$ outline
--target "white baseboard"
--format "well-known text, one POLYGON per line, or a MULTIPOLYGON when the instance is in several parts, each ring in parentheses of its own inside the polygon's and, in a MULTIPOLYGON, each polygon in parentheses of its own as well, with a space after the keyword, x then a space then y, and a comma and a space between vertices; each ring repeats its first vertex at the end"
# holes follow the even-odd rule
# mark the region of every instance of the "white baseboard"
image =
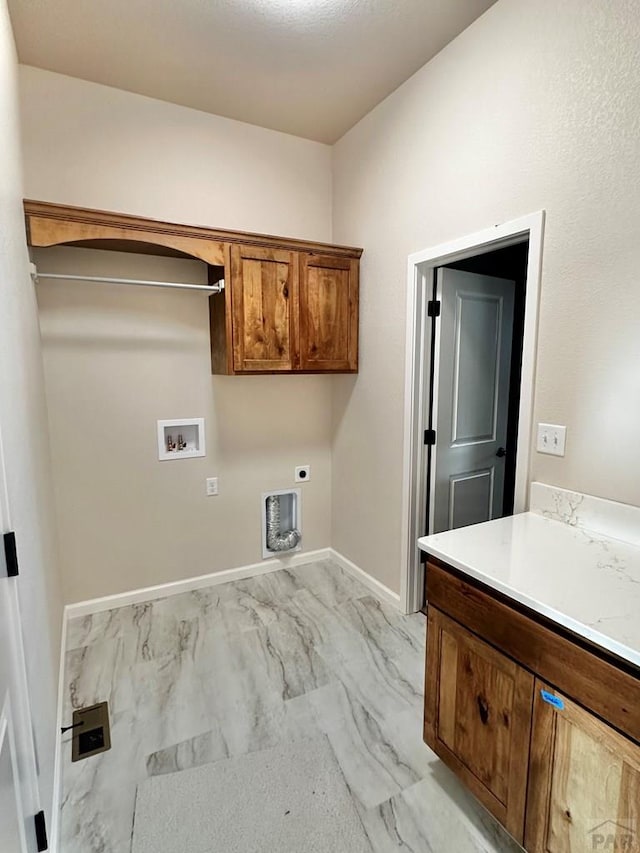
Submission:
POLYGON ((362 583, 365 586, 378 598, 391 605, 397 609, 401 609, 400 600, 400 596, 361 568, 338 552, 333 549, 329 549, 330 553, 330 558, 335 562, 346 572, 362 583))
POLYGON ((333 555, 330 547, 306 552, 298 552, 292 555, 269 559, 257 563, 181 580, 66 605, 65 610, 65 619, 67 620, 124 606, 163 598, 193 590, 218 585, 276 571, 283 568, 290 568, 329 558, 333 555))
MULTIPOLYGON (((267 560, 218 572, 102 597, 66 605, 63 632, 63 651, 66 632, 66 622, 71 619, 137 603, 160 599, 193 590, 240 580, 276 571, 283 568, 292 568, 325 559, 331 559, 345 571, 366 586, 374 595, 400 610, 400 596, 340 553, 330 547, 267 560)), ((61 659, 61 679, 64 660, 61 659)))

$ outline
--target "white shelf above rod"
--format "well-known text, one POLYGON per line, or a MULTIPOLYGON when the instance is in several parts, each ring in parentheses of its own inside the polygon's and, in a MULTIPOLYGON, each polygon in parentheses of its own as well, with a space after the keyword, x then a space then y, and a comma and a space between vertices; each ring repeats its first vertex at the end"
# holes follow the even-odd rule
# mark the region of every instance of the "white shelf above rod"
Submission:
POLYGON ((39 272, 32 264, 31 275, 36 283, 41 279, 50 279, 80 281, 94 283, 104 283, 120 285, 157 287, 194 290, 212 293, 220 293, 224 288, 224 279, 213 285, 205 285, 186 283, 149 280, 130 279, 96 276, 45 273, 39 272))

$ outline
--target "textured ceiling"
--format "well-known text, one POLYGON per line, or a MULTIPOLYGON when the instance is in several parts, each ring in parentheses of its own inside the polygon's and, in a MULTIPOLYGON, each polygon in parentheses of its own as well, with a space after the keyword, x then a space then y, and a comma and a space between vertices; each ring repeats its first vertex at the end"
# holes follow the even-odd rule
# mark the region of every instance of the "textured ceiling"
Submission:
POLYGON ((324 142, 332 143, 486 10, 496 0, 101 0, 9 0, 20 62, 324 142))

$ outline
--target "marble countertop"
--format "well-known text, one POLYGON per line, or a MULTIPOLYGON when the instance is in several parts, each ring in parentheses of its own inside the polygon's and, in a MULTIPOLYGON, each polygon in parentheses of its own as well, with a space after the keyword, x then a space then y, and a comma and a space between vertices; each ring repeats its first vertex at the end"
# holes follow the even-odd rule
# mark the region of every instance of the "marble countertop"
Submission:
POLYGON ((618 656, 640 667, 640 546, 529 512, 481 524, 420 538, 417 543, 420 549, 442 560, 455 568, 618 656))

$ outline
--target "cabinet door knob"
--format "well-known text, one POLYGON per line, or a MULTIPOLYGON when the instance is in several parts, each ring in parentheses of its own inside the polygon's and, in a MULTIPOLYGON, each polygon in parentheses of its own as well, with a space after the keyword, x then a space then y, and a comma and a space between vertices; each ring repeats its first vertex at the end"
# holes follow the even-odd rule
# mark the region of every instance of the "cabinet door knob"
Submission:
POLYGON ((488 723, 489 715, 489 706, 487 701, 484 696, 478 696, 476 700, 481 721, 484 726, 488 723))

